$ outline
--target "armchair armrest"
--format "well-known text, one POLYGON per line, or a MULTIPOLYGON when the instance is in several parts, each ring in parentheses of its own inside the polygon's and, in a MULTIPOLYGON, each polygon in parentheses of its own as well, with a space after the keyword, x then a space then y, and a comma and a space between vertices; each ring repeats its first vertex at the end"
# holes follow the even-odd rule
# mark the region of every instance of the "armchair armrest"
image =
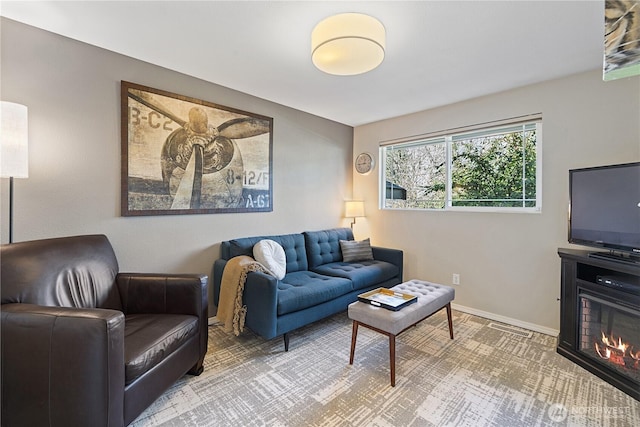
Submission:
POLYGON ((3 304, 1 316, 2 340, 1 350, 2 370, 2 425, 76 425, 119 426, 123 424, 124 382, 124 315, 119 311, 103 309, 86 309, 38 306, 30 304, 3 304))
POLYGON ((116 277, 116 282, 121 296, 123 311, 127 314, 141 313, 148 314, 184 314, 198 317, 200 357, 189 373, 199 375, 203 369, 203 361, 207 351, 208 337, 208 279, 207 275, 185 274, 159 274, 119 273, 116 277))
POLYGON ((374 259, 391 263, 398 267, 399 271, 399 280, 402 281, 403 273, 403 251, 401 250, 388 248, 378 247, 373 246, 372 249, 374 259))
POLYGON ((197 316, 202 316, 207 317, 206 310, 208 306, 207 291, 208 278, 204 275, 152 274, 130 273, 120 273, 115 277, 122 301, 123 311, 127 314, 143 313, 148 314, 185 314, 197 316))

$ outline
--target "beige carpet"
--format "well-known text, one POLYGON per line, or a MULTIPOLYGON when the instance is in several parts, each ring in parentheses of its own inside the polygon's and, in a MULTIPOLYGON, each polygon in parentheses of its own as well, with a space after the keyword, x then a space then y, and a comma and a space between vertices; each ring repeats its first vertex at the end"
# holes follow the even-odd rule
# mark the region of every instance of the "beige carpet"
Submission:
POLYGON ((284 352, 282 338, 266 341, 247 331, 239 337, 224 333, 220 325, 209 327, 209 346, 204 373, 198 377, 185 376, 163 395, 132 424, 136 427, 177 426, 479 426, 640 426, 640 403, 554 352, 556 338, 534 332, 529 337, 506 330, 494 329, 502 325, 486 319, 454 311, 454 340, 449 340, 445 312, 440 312, 397 338, 396 387, 391 387, 389 381, 388 338, 360 327, 354 365, 348 365, 351 331, 351 322, 343 313, 291 333, 290 352, 284 352))

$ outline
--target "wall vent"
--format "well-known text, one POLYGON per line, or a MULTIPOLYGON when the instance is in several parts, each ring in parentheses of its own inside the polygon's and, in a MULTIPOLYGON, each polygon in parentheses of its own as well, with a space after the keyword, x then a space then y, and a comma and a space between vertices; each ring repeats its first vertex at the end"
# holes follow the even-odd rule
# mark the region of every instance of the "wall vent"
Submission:
POLYGON ((533 333, 530 331, 514 327, 509 325, 495 323, 491 322, 488 326, 490 328, 504 332, 510 333, 524 338, 531 338, 533 333))

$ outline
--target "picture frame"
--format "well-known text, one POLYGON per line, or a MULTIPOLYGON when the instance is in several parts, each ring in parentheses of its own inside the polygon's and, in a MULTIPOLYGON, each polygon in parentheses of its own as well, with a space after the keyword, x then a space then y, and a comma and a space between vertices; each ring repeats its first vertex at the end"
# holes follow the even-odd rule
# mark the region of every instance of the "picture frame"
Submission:
POLYGON ((640 75, 640 2, 636 0, 620 0, 616 1, 605 0, 604 23, 605 30, 604 43, 603 81, 608 81, 640 75))
POLYGON ((129 82, 121 81, 121 212, 121 216, 269 212, 273 210, 272 199, 273 179, 272 174, 273 118, 129 82))

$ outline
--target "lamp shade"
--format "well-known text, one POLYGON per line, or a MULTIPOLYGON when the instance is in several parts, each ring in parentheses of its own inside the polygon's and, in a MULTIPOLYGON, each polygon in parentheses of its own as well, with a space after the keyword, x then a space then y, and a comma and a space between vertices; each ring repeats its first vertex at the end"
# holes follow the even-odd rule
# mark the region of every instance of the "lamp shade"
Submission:
POLYGON ((348 218, 365 217, 364 206, 364 201, 345 201, 345 217, 348 218))
POLYGON ((385 55, 385 29, 381 22, 368 15, 356 13, 345 13, 328 17, 317 24, 312 33, 312 61, 317 68, 327 73, 337 75, 353 75, 368 72, 381 64, 385 55))
POLYGON ((28 111, 26 106, 14 103, 2 101, 0 111, 0 177, 28 178, 28 111))

